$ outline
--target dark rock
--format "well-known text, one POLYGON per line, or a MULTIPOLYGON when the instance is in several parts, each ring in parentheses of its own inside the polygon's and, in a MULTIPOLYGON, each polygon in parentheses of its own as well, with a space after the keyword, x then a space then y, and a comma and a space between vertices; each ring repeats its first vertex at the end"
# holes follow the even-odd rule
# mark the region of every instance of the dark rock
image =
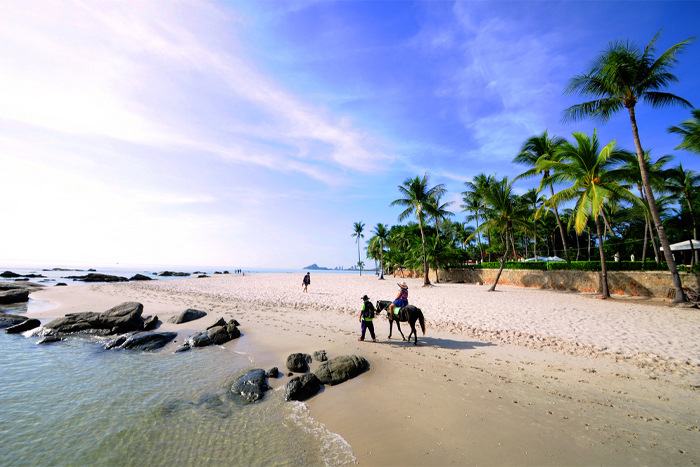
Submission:
POLYGON ((210 276, 203 274, 205 275, 198 275, 198 278, 206 278, 210 277, 210 276))
POLYGON ((265 371, 261 369, 252 369, 236 381, 231 388, 232 393, 243 396, 248 402, 253 402, 263 398, 263 392, 268 389, 265 371))
POLYGON ((143 310, 143 305, 137 302, 125 302, 102 313, 88 312, 67 314, 64 318, 59 318, 48 323, 45 327, 52 330, 56 333, 65 333, 86 332, 98 330, 107 331, 114 333, 123 333, 142 329, 141 315, 143 310))
POLYGON ((210 338, 208 332, 204 331, 202 332, 198 332, 189 336, 185 340, 185 344, 194 347, 202 347, 210 345, 212 343, 210 338))
POLYGON ((237 320, 233 319, 229 320, 228 324, 230 325, 232 324, 236 326, 240 326, 240 324, 237 320))
POLYGON ((295 400, 299 401, 307 399, 317 393, 320 389, 321 382, 314 373, 309 373, 292 378, 287 384, 285 388, 285 400, 289 401, 291 400, 295 400))
POLYGON ((184 345, 175 350, 175 353, 185 352, 190 350, 191 348, 189 344, 185 343, 184 345))
POLYGON ((137 274, 128 279, 130 280, 128 281, 142 281, 153 280, 153 279, 147 276, 141 274, 137 274))
POLYGON ((27 320, 18 324, 11 326, 6 329, 6 333, 11 334, 15 334, 24 332, 41 326, 40 320, 36 319, 27 319, 27 320))
POLYGON ((308 363, 311 363, 312 360, 310 355, 301 353, 295 353, 290 355, 289 355, 286 362, 286 366, 290 371, 298 373, 304 373, 308 371, 308 363))
POLYGON ((14 279, 14 281, 19 282, 28 282, 29 280, 29 278, 20 278, 18 279, 14 279))
POLYGON ((225 343, 240 336, 240 332, 236 326, 232 324, 226 324, 228 325, 214 327, 208 330, 208 334, 213 345, 220 345, 225 343))
POLYGON ((162 271, 156 274, 159 276, 166 277, 185 277, 190 276, 190 273, 182 272, 164 271, 162 271))
POLYGON ((223 273, 224 274, 229 274, 229 271, 228 270, 224 270, 223 273))
POLYGON ((37 345, 41 345, 51 343, 59 342, 63 340, 63 339, 57 336, 46 336, 37 342, 37 345))
POLYGON ((23 289, 14 289, 10 290, 0 291, 0 304, 10 304, 14 303, 27 302, 29 299, 29 290, 23 289))
POLYGON ((157 327, 159 320, 156 314, 153 316, 149 316, 145 318, 144 317, 142 329, 145 331, 149 331, 154 329, 157 327))
POLYGON ((0 328, 10 327, 21 323, 29 319, 25 316, 9 314, 3 313, 5 312, 0 312, 0 328))
POLYGON ((334 358, 320 365, 315 372, 316 375, 322 383, 332 385, 339 384, 358 375, 363 372, 368 368, 368 361, 362 357, 353 355, 347 355, 334 358))
POLYGON ((293 376, 293 373, 292 372, 288 372, 286 376, 291 377, 293 376))
POLYGON ((173 272, 171 271, 162 271, 156 274, 159 276, 164 277, 169 277, 173 275, 173 272))
POLYGON ((86 271, 91 272, 96 272, 96 269, 92 268, 90 268, 86 271))
POLYGON ((0 282, 0 291, 19 290, 24 290, 30 293, 43 288, 46 286, 37 283, 29 282, 25 282, 19 283, 12 281, 14 282, 0 282))
POLYGON ((319 362, 323 362, 328 360, 325 350, 318 350, 313 353, 313 358, 314 360, 319 362))
POLYGON ((96 273, 90 273, 83 276, 66 276, 65 278, 69 279, 73 279, 74 281, 95 282, 125 282, 129 280, 124 277, 104 274, 96 273))
POLYGON ((170 318, 168 321, 175 324, 180 324, 199 319, 207 315, 208 314, 204 311, 193 309, 188 309, 170 318))
POLYGON ((20 277, 29 278, 44 278, 46 277, 40 274, 26 274, 28 275, 23 275, 20 277))
POLYGON ((109 350, 120 346, 126 341, 129 336, 127 335, 122 335, 110 340, 104 344, 104 349, 109 350))
POLYGON ((13 278, 22 277, 18 274, 10 271, 5 271, 2 273, 0 273, 0 277, 7 278, 13 278))
POLYGON ((279 374, 279 371, 277 367, 274 367, 267 371, 267 374, 268 378, 278 378, 279 374))
POLYGON ((227 324, 225 320, 223 318, 219 318, 215 323, 210 326, 206 328, 208 330, 215 327, 224 326, 227 324))
POLYGON ((111 348, 138 350, 147 351, 160 349, 166 345, 177 336, 177 332, 138 332, 128 336, 121 344, 110 347, 111 348))
POLYGON ((219 275, 223 273, 219 271, 215 271, 214 275, 215 274, 219 274, 219 275))
POLYGON ((61 286, 67 286, 67 284, 62 282, 59 282, 55 284, 56 287, 61 286))

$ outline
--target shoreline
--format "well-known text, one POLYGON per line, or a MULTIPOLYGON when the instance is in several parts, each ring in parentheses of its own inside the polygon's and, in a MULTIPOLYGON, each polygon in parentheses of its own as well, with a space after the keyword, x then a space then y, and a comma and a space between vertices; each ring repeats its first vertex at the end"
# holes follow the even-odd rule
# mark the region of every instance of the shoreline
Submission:
MULTIPOLYGON (((378 342, 359 342, 359 297, 366 292, 373 301, 395 292, 394 280, 379 281, 373 276, 348 282, 348 275, 313 281, 307 294, 299 293, 296 274, 266 274, 246 282, 252 276, 148 283, 106 284, 42 290, 31 297, 56 303, 57 307, 31 314, 46 319, 82 311, 103 311, 126 300, 144 303, 144 315, 157 314, 163 322, 160 331, 178 330, 178 342, 189 333, 204 328, 220 316, 239 320, 243 335, 224 347, 253 355, 256 367, 282 369, 288 354, 326 349, 329 358, 349 354, 361 355, 371 363, 369 371, 341 385, 326 388, 306 402, 313 418, 350 443, 359 465, 435 465, 471 463, 526 465, 546 464, 684 464, 700 456, 694 440, 697 436, 699 369, 674 357, 670 366, 665 355, 633 353, 635 340, 624 335, 618 347, 633 355, 597 350, 593 346, 565 340, 561 323, 575 321, 582 305, 600 327, 614 320, 613 313, 651 314, 656 318, 630 323, 639 333, 638 340, 667 329, 644 329, 664 314, 679 319, 679 310, 654 305, 609 301, 539 290, 518 294, 519 288, 502 287, 503 292, 488 295, 477 285, 443 284, 423 290, 409 279, 410 302, 423 307, 428 321, 426 336, 419 335, 420 346, 414 347, 398 339, 387 340, 387 318, 375 320, 378 342), (531 320, 513 318, 513 329, 481 329, 475 324, 499 321, 493 300, 506 308, 514 306, 531 320), (207 317, 180 326, 167 323, 168 316, 189 307, 211 311, 207 317), (569 320, 556 320, 538 308, 557 307, 563 297, 568 303, 569 320), (481 302, 482 311, 463 305, 463 294, 481 302), (438 314, 421 303, 431 300, 440 305, 438 314), (540 319, 540 333, 530 334, 530 327, 540 319)), ((669 353, 690 352, 689 359, 696 359, 695 346, 680 336, 669 353)), ((288 376, 269 381, 272 388, 285 385, 288 376)), ((164 351, 172 350, 179 344, 170 344, 164 351)), ((621 337, 617 330, 611 339, 621 337)))

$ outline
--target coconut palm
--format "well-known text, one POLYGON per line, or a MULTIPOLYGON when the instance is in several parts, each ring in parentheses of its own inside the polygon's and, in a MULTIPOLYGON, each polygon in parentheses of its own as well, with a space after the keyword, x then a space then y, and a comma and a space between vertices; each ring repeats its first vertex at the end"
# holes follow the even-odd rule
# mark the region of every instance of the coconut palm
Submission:
POLYGON ((655 200, 644 162, 644 153, 639 136, 635 113, 635 105, 642 100, 657 109, 673 105, 693 107, 688 101, 678 96, 663 91, 669 84, 679 81, 670 71, 677 62, 677 57, 695 37, 689 38, 676 44, 663 53, 658 58, 654 57, 655 43, 661 34, 660 30, 642 51, 637 44, 626 41, 618 41, 610 43, 607 49, 595 59, 589 71, 573 78, 565 91, 566 94, 576 93, 581 95, 594 97, 595 100, 572 106, 564 112, 564 121, 570 120, 574 121, 589 117, 601 122, 607 122, 611 116, 624 108, 628 109, 644 189, 650 209, 676 290, 675 301, 680 302, 684 301, 683 291, 677 269, 655 200))
MULTIPOLYGON (((384 250, 387 243, 389 235, 389 231, 385 225, 381 223, 378 223, 371 232, 373 233, 379 244, 380 260, 380 264, 383 271, 384 269, 384 250)), ((383 279, 382 275, 379 277, 383 279)))
MULTIPOLYGON (((475 220, 478 232, 479 220, 484 210, 483 193, 490 188, 491 184, 495 183, 495 176, 482 173, 473 177, 472 181, 465 183, 467 190, 462 193, 464 204, 461 205, 464 211, 474 212, 473 216, 467 216, 467 221, 475 220)), ((489 249, 491 248, 491 240, 490 233, 488 230, 485 232, 489 249)), ((481 254, 481 259, 483 262, 483 252, 481 248, 481 239, 479 234, 478 240, 481 254)), ((489 251, 489 262, 491 259, 491 255, 489 251)))
MULTIPOLYGON (((440 236, 439 224, 441 220, 445 220, 449 217, 455 216, 453 215, 455 214, 447 210, 447 207, 455 203, 452 201, 441 204, 441 199, 444 193, 438 193, 433 197, 431 201, 432 205, 432 216, 435 222, 436 232, 436 238, 439 238, 440 236)), ((439 271, 436 267, 436 283, 439 283, 439 271)))
MULTIPOLYGON (((684 198, 688 206, 693 230, 693 239, 698 241, 697 232, 697 227, 692 202, 693 194, 697 192, 700 187, 700 173, 693 170, 684 170, 682 163, 678 166, 667 171, 668 178, 666 187, 670 193, 678 198, 684 198)), ((698 252, 696 249, 693 259, 694 263, 698 263, 698 252)))
MULTIPOLYGON (((556 160, 557 150, 566 140, 555 136, 549 137, 546 129, 541 135, 533 136, 528 139, 523 145, 519 153, 512 161, 532 168, 514 179, 527 178, 541 175, 543 180, 549 177, 550 173, 549 168, 543 171, 538 168, 538 161, 549 161, 556 160)), ((567 263, 570 263, 567 241, 565 231, 557 209, 553 209, 558 224, 567 263)), ((553 186, 549 185, 551 195, 554 195, 553 186)))
POLYGON ((394 206, 402 206, 406 208, 398 217, 398 221, 402 221, 412 214, 417 218, 420 228, 423 253, 424 279, 424 285, 430 285, 428 274, 428 267, 425 249, 425 242, 424 223, 425 217, 433 215, 432 201, 437 195, 441 195, 446 192, 444 185, 440 184, 430 188, 428 184, 430 175, 426 172, 423 177, 407 178, 402 185, 398 186, 399 191, 403 198, 396 199, 389 205, 394 206))
POLYGON ((567 142, 559 148, 559 161, 542 161, 540 164, 549 168, 553 173, 544 183, 566 184, 570 186, 555 194, 545 205, 552 206, 559 205, 575 200, 573 225, 577 233, 581 234, 586 227, 588 220, 591 216, 595 219, 598 236, 603 289, 602 293, 604 298, 610 298, 603 244, 601 214, 606 201, 614 197, 624 199, 632 203, 638 204, 640 200, 622 185, 625 175, 624 171, 614 169, 614 167, 624 161, 629 152, 617 147, 614 140, 601 149, 595 130, 592 137, 580 132, 572 133, 577 145, 567 142))
POLYGON ((520 201, 518 196, 513 193, 513 182, 504 177, 501 181, 496 181, 490 184, 489 188, 482 192, 486 220, 479 227, 476 231, 492 228, 504 233, 505 252, 501 260, 501 265, 495 281, 489 291, 494 291, 504 268, 508 254, 509 243, 511 240, 511 235, 514 229, 529 230, 529 225, 526 220, 529 208, 520 201))
POLYGON ((685 121, 678 126, 672 126, 668 128, 668 132, 682 136, 683 140, 675 149, 682 149, 700 155, 700 109, 694 109, 692 112, 693 118, 685 121))
MULTIPOLYGON (((460 206, 464 212, 469 212, 473 213, 466 216, 466 221, 469 222, 475 221, 477 230, 479 226, 479 221, 483 207, 482 199, 474 193, 464 192, 462 198, 463 202, 460 206)), ((483 253, 482 244, 480 236, 480 233, 478 233, 477 239, 480 256, 480 259, 483 260, 483 253)))
MULTIPOLYGON (((356 242, 358 247, 358 266, 361 262, 360 253, 360 240, 364 237, 363 233, 365 225, 361 220, 360 222, 355 222, 353 226, 355 232, 350 236, 356 238, 356 242)), ((360 266, 360 274, 361 276, 362 269, 360 266)))
POLYGON ((521 196, 521 200, 526 203, 527 203, 528 207, 532 207, 533 236, 534 240, 534 256, 537 261, 537 219, 535 214, 544 201, 544 197, 539 195, 539 191, 533 188, 529 190, 521 196))

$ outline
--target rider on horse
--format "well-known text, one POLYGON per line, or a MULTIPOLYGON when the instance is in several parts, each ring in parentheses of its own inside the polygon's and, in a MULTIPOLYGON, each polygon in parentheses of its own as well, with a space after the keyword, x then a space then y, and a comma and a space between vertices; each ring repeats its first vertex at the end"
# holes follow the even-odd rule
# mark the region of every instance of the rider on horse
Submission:
POLYGON ((389 308, 389 313, 393 316, 395 306, 396 307, 402 308, 408 305, 408 287, 405 281, 397 284, 400 288, 399 292, 396 298, 389 308))

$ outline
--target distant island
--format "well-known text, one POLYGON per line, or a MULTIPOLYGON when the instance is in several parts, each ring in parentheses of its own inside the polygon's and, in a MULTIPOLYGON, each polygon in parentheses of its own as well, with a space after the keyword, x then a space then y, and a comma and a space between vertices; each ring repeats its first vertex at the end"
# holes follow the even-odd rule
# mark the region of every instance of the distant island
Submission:
POLYGON ((303 268, 301 269, 310 270, 330 270, 330 268, 323 267, 319 267, 316 263, 314 263, 311 265, 303 268))

